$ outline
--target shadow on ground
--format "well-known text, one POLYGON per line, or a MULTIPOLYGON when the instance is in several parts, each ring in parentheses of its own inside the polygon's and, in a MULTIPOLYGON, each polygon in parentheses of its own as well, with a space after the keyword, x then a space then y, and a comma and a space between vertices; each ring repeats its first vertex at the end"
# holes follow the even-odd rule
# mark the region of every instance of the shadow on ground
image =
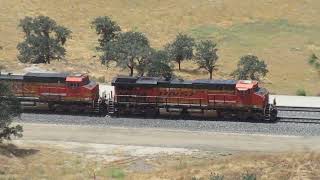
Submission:
POLYGON ((17 146, 13 144, 0 144, 0 155, 6 156, 9 157, 19 157, 21 158, 33 155, 39 152, 40 151, 36 149, 32 149, 20 148, 17 146))

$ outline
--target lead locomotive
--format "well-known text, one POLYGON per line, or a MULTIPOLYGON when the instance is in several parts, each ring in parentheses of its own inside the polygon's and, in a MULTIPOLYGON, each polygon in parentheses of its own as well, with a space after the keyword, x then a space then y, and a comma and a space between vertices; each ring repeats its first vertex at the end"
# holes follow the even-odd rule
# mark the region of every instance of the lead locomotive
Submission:
POLYGON ((183 115, 193 111, 197 111, 204 114, 209 111, 215 111, 217 116, 226 118, 229 117, 243 119, 251 118, 256 119, 261 119, 269 121, 275 121, 277 116, 277 110, 274 104, 269 104, 269 93, 266 89, 259 86, 257 81, 245 80, 236 81, 234 80, 196 80, 192 81, 176 80, 167 80, 159 78, 149 77, 134 77, 120 76, 113 79, 112 84, 115 88, 115 92, 112 98, 113 104, 109 110, 110 112, 114 111, 118 114, 151 114, 158 115, 160 109, 164 109, 168 112, 174 109, 183 115))

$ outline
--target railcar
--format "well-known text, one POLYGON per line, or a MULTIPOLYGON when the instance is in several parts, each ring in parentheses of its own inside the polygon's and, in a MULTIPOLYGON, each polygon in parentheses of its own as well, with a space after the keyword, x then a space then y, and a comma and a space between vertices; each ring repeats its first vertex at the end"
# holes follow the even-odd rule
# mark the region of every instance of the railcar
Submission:
POLYGON ((160 109, 164 109, 168 112, 173 111, 177 111, 184 115, 193 111, 197 111, 203 114, 209 111, 214 111, 217 116, 225 118, 234 118, 245 119, 250 118, 257 119, 261 119, 269 121, 275 121, 277 116, 277 110, 274 104, 269 104, 269 92, 264 88, 259 86, 258 81, 244 80, 237 81, 233 80, 195 80, 191 81, 177 80, 167 80, 159 78, 149 77, 135 77, 119 76, 113 79, 112 84, 114 87, 114 94, 109 102, 109 113, 118 115, 125 114, 130 114, 159 115, 160 109))
POLYGON ((6 83, 10 85, 12 90, 14 94, 21 102, 25 106, 36 106, 40 104, 47 104, 50 110, 59 111, 71 110, 72 111, 100 111, 99 102, 99 85, 93 81, 89 79, 88 75, 80 74, 75 74, 75 75, 64 73, 28 73, 20 75, 14 75, 9 73, 7 74, 0 74, 0 83, 6 83))

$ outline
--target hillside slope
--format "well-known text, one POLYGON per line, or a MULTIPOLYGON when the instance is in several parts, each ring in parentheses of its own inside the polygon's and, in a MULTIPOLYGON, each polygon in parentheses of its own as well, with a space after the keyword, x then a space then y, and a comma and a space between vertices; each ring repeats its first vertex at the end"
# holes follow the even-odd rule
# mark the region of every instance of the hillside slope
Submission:
MULTIPOLYGON (((99 79, 109 81, 112 77, 120 72, 117 68, 107 69, 98 63, 95 50, 97 36, 90 27, 90 22, 94 17, 108 15, 119 23, 124 31, 133 30, 144 32, 150 39, 153 46, 158 48, 174 38, 178 32, 184 32, 198 39, 213 39, 217 41, 219 46, 219 71, 215 74, 216 78, 228 78, 228 74, 233 70, 240 56, 250 53, 258 55, 268 63, 270 72, 268 76, 264 81, 266 86, 270 88, 275 93, 293 94, 299 88, 305 88, 308 94, 315 94, 319 92, 319 74, 308 65, 306 60, 312 52, 320 53, 320 37, 318 33, 320 29, 320 1, 316 0, 245 0, 241 1, 235 0, 149 0, 145 1, 141 0, 96 0, 86 1, 82 0, 62 1, 20 0, 1 0, 0 5, 0 44, 3 48, 0 52, 0 63, 6 66, 9 71, 20 71, 25 67, 31 65, 23 65, 18 62, 16 57, 17 53, 16 47, 23 37, 21 31, 17 26, 20 19, 26 16, 47 15, 54 19, 60 24, 68 27, 73 31, 72 38, 67 44, 67 53, 66 61, 54 63, 50 66, 46 65, 39 65, 44 68, 57 71, 70 71, 87 72, 99 79)), ((188 62, 182 65, 183 70, 177 74, 188 79, 208 77, 205 72, 197 70, 194 64, 188 62)))

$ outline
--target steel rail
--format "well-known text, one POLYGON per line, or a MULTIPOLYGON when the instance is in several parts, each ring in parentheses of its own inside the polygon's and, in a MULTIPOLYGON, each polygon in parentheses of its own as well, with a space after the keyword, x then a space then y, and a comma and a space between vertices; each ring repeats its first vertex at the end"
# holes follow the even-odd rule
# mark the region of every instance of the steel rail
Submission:
POLYGON ((278 111, 289 111, 304 112, 320 112, 320 107, 299 107, 283 106, 277 106, 278 111))

